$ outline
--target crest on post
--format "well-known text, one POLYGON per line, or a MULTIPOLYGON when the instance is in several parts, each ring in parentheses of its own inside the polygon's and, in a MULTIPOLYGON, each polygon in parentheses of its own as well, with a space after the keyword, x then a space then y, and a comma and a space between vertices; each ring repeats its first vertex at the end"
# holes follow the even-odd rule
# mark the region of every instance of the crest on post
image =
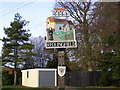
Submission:
POLYGON ((61 78, 62 77, 65 75, 66 71, 66 66, 58 66, 58 74, 61 78))

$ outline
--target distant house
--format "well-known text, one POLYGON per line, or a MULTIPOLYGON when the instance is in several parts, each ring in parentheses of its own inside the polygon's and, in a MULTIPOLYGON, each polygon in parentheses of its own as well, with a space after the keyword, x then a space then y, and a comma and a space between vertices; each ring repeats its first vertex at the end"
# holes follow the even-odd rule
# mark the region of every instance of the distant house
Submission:
POLYGON ((7 70, 12 71, 13 69, 13 68, 6 66, 2 67, 2 70, 7 70))
POLYGON ((4 71, 8 71, 8 74, 13 74, 13 68, 6 66, 2 67, 3 72, 4 71))

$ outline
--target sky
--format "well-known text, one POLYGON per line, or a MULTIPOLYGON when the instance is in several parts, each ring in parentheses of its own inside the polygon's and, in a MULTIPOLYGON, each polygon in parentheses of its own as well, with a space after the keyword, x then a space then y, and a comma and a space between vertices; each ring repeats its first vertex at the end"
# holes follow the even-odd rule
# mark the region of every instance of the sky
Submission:
MULTIPOLYGON (((1 39, 5 36, 3 28, 5 27, 9 27, 10 25, 10 21, 11 23, 14 19, 14 15, 17 13, 19 13, 21 15, 23 20, 30 21, 30 23, 25 28, 30 30, 30 32, 34 38, 35 37, 42 36, 42 37, 46 35, 45 28, 46 30, 46 21, 47 17, 51 16, 51 13, 54 7, 55 3, 56 0, 4 0, 0 0, 0 39, 1 39)), ((0 54, 1 56, 2 45, 3 47, 3 43, 1 40, 0 43, 0 54)), ((96 1, 98 0, 94 0, 92 1, 96 1)), ((57 0, 58 1, 60 0, 57 0)))
MULTIPOLYGON (((5 36, 3 28, 5 27, 9 27, 10 26, 10 22, 13 22, 14 18, 14 15, 17 13, 19 13, 22 17, 23 20, 30 21, 30 22, 25 28, 30 30, 29 34, 30 33, 31 33, 33 37, 37 37, 42 36, 42 37, 46 35, 45 28, 46 30, 46 21, 47 17, 51 16, 51 12, 53 9, 55 2, 55 0, 16 0, 18 1, 13 0, 9 0, 9 3, 8 0, 3 1, 5 2, 1 1, 0 2, 0 39, 1 39, 5 36)), ((4 42, 0 41, 0 54, 1 56, 1 52, 3 43, 4 42)))

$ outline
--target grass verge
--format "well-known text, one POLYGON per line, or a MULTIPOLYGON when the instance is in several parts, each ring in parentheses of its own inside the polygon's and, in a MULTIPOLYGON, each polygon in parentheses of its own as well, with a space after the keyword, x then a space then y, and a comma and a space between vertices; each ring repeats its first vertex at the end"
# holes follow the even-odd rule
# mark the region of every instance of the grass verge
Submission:
POLYGON ((2 90, 53 90, 50 88, 42 87, 34 88, 28 87, 18 86, 10 85, 8 86, 2 86, 2 90))

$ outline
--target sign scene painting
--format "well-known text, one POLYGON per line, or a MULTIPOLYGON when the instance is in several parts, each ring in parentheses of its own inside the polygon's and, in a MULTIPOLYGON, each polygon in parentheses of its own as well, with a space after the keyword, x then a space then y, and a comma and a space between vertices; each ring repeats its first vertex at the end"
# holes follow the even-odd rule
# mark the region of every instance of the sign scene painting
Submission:
POLYGON ((72 21, 67 19, 68 16, 64 8, 54 8, 53 16, 47 18, 46 23, 46 29, 47 33, 46 42, 46 48, 62 48, 60 47, 65 48, 72 48, 78 46, 76 45, 75 32, 74 26, 72 22, 72 21), (66 18, 63 18, 64 17, 66 18))

